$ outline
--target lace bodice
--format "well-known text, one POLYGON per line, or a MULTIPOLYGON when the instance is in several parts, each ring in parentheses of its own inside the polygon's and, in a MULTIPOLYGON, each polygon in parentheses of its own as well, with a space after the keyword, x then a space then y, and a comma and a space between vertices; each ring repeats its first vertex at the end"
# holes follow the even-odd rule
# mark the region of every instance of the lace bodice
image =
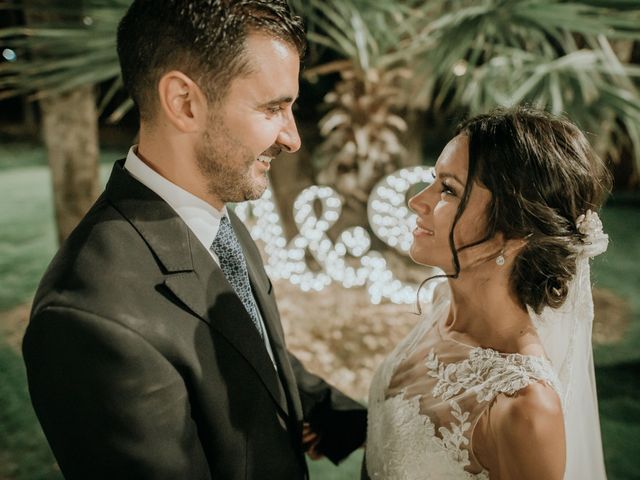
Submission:
POLYGON ((494 350, 466 345, 444 336, 440 326, 449 309, 448 298, 436 305, 381 365, 374 376, 370 390, 366 463, 369 476, 372 480, 403 480, 424 479, 451 480, 465 479, 488 480, 489 474, 473 455, 472 437, 477 422, 499 393, 510 395, 536 381, 545 382, 559 392, 559 382, 549 362, 541 357, 513 354, 503 354, 494 350))

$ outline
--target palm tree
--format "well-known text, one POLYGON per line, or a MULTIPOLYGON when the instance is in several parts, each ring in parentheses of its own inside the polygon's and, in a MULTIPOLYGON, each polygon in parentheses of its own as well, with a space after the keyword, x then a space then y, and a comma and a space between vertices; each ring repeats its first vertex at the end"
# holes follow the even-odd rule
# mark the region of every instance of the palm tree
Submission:
POLYGON ((319 151, 323 177, 333 183, 343 194, 363 200, 370 187, 389 166, 379 169, 382 148, 384 162, 398 166, 402 161, 402 125, 396 116, 402 112, 410 118, 410 112, 423 111, 436 118, 448 118, 485 112, 495 107, 526 103, 544 107, 556 113, 564 113, 593 135, 595 144, 602 155, 620 162, 620 152, 629 151, 635 157, 633 182, 640 183, 640 97, 637 86, 640 67, 628 63, 622 50, 640 39, 640 7, 636 1, 609 1, 585 0, 569 3, 558 0, 461 0, 435 1, 310 0, 294 2, 309 20, 310 40, 337 53, 345 60, 312 68, 307 75, 339 71, 342 78, 324 101, 328 112, 319 126, 326 139, 319 151), (347 181, 337 173, 348 171, 353 180, 347 181))
POLYGON ((411 35, 410 22, 404 22, 411 12, 407 1, 396 4, 387 1, 355 0, 348 2, 338 0, 312 1, 293 1, 294 6, 308 19, 308 37, 313 47, 326 47, 338 53, 344 59, 312 67, 305 72, 308 79, 331 73, 339 73, 340 77, 334 88, 324 99, 325 114, 319 122, 320 134, 326 138, 314 154, 315 163, 320 166, 318 181, 334 186, 352 208, 366 203, 369 193, 377 181, 400 166, 405 153, 402 137, 407 128, 405 120, 397 114, 402 108, 402 86, 412 74, 406 63, 389 57, 389 52, 393 52, 399 37, 411 35))
POLYGON ((626 63, 629 55, 621 55, 621 46, 640 41, 640 5, 636 2, 585 1, 570 3, 554 0, 522 0, 510 1, 494 0, 477 6, 477 2, 458 1, 455 9, 441 11, 432 21, 426 23, 421 33, 427 39, 413 54, 421 53, 423 60, 416 68, 417 77, 428 80, 415 86, 410 95, 423 101, 426 107, 446 114, 459 107, 473 115, 496 107, 526 103, 543 107, 557 114, 564 113, 593 135, 594 142, 602 155, 617 160, 621 141, 630 142, 635 159, 635 184, 640 180, 640 100, 637 80, 640 73, 640 67, 626 63))
MULTIPOLYGON (((23 94, 34 101, 61 93, 69 92, 86 85, 94 85, 107 81, 112 83, 98 105, 101 114, 122 86, 119 64, 116 49, 116 32, 118 23, 130 4, 130 0, 76 0, 76 4, 61 0, 56 3, 49 0, 24 0, 20 3, 0 0, 0 11, 10 9, 24 11, 28 18, 28 25, 0 29, 0 39, 17 53, 17 61, 0 64, 0 99, 23 94)), ((117 107, 109 116, 110 121, 118 121, 132 104, 130 100, 117 107)))
MULTIPOLYGON (((108 80, 112 80, 112 87, 102 101, 101 109, 105 106, 120 86, 119 69, 115 46, 115 28, 128 3, 124 0, 106 2, 95 0, 85 2, 81 0, 65 1, 28 0, 19 5, 0 1, 0 9, 19 8, 24 12, 27 25, 0 30, 0 37, 17 55, 16 61, 0 64, 0 99, 18 95, 26 95, 40 104, 43 137, 52 174, 56 223, 59 241, 64 240, 93 203, 99 192, 98 161, 99 151, 95 84, 108 80)), ((113 111, 112 118, 118 118, 129 107, 128 103, 113 111)))

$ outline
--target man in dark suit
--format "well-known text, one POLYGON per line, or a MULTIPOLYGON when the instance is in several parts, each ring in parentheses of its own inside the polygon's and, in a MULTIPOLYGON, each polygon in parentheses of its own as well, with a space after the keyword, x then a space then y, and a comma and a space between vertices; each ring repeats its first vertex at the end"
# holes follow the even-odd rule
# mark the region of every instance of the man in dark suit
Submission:
POLYGON ((299 64, 306 45, 299 18, 292 16, 284 0, 209 1, 135 0, 118 28, 118 49, 124 82, 138 108, 141 120, 139 142, 115 165, 106 189, 54 258, 38 289, 23 347, 33 405, 61 469, 67 479, 302 479, 308 477, 304 449, 339 461, 364 442, 366 414, 362 407, 308 372, 287 352, 272 287, 250 234, 225 205, 258 198, 265 191, 270 163, 282 150, 293 152, 301 146, 291 109, 298 93, 299 64))

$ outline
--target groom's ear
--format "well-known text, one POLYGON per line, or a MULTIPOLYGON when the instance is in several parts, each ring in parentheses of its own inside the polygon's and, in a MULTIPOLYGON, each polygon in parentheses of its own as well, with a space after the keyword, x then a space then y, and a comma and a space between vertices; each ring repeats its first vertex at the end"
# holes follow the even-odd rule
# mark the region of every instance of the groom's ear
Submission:
POLYGON ((182 72, 174 70, 164 74, 158 83, 158 92, 160 108, 167 121, 173 125, 179 131, 185 133, 193 133, 198 131, 206 124, 207 108, 207 99, 203 92, 193 80, 182 72))

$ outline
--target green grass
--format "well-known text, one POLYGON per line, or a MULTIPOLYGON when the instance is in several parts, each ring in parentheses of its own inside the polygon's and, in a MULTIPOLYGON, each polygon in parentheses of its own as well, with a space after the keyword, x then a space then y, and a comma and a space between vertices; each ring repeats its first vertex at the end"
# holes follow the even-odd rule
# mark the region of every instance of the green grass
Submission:
MULTIPOLYGON (((0 136, 0 172, 11 169, 35 166, 47 166, 47 158, 42 146, 29 143, 3 143, 0 136)), ((127 154, 126 150, 120 150, 109 148, 101 151, 100 158, 100 162, 104 164, 112 164, 116 159, 121 158, 127 154)))
MULTIPOLYGON (((56 246, 56 235, 54 222, 51 183, 44 152, 41 147, 20 144, 13 146, 0 146, 0 190, 1 194, 0 215, 0 312, 30 299, 46 266, 55 252, 56 246)), ((127 153, 109 150, 101 153, 101 175, 104 181, 114 161, 127 153)))
POLYGON ((640 208, 627 206, 618 206, 611 208, 605 208, 602 215, 602 219, 605 229, 609 233, 610 243, 607 252, 593 261, 593 280, 595 285, 607 288, 619 295, 630 305, 632 314, 631 321, 622 341, 614 345, 597 347, 595 351, 596 364, 600 366, 610 365, 620 362, 640 361, 640 293, 640 208))
POLYGON ((332 464, 329 460, 324 459, 316 461, 308 461, 310 476, 311 480, 350 480, 359 479, 363 454, 363 450, 360 449, 347 458, 337 467, 332 464))
POLYGON ((55 252, 55 232, 49 175, 46 167, 27 167, 18 169, 0 171, 0 190, 2 194, 2 201, 0 205, 0 269, 2 276, 0 283, 0 310, 5 310, 30 299, 44 268, 55 252))
MULTIPOLYGON (((598 347, 595 353, 603 438, 609 480, 631 480, 640 478, 640 457, 636 452, 640 429, 640 319, 640 208, 613 206, 605 209, 602 219, 611 238, 609 251, 594 261, 593 269, 595 285, 613 290, 628 301, 632 310, 631 322, 622 341, 614 345, 598 347)), ((30 299, 45 268, 56 248, 49 175, 41 148, 24 145, 0 147, 0 310, 9 309, 30 299)), ((18 353, 6 346, 4 339, 0 338, 0 480, 48 480, 61 478, 29 402, 22 362, 18 353)), ((358 451, 337 468, 327 461, 309 462, 312 478, 318 480, 338 480, 359 478, 362 451, 358 451)), ((107 152, 101 157, 109 164, 125 152, 107 152)), ((100 171, 104 180, 110 169, 105 163, 100 171)))
POLYGON ((640 460, 637 453, 638 440, 640 436, 640 386, 638 380, 640 376, 640 362, 618 364, 614 366, 602 366, 597 368, 597 382, 604 449, 608 475, 610 480, 631 480, 640 478, 640 460))
POLYGON ((25 373, 22 359, 16 352, 3 344, 0 348, 0 363, 2 370, 0 377, 0 479, 31 480, 58 480, 62 479, 54 458, 49 449, 34 413, 31 408, 25 380, 25 373))
POLYGON ((41 147, 27 143, 0 143, 0 171, 16 168, 20 168, 32 166, 45 166, 47 161, 43 150, 41 147))

